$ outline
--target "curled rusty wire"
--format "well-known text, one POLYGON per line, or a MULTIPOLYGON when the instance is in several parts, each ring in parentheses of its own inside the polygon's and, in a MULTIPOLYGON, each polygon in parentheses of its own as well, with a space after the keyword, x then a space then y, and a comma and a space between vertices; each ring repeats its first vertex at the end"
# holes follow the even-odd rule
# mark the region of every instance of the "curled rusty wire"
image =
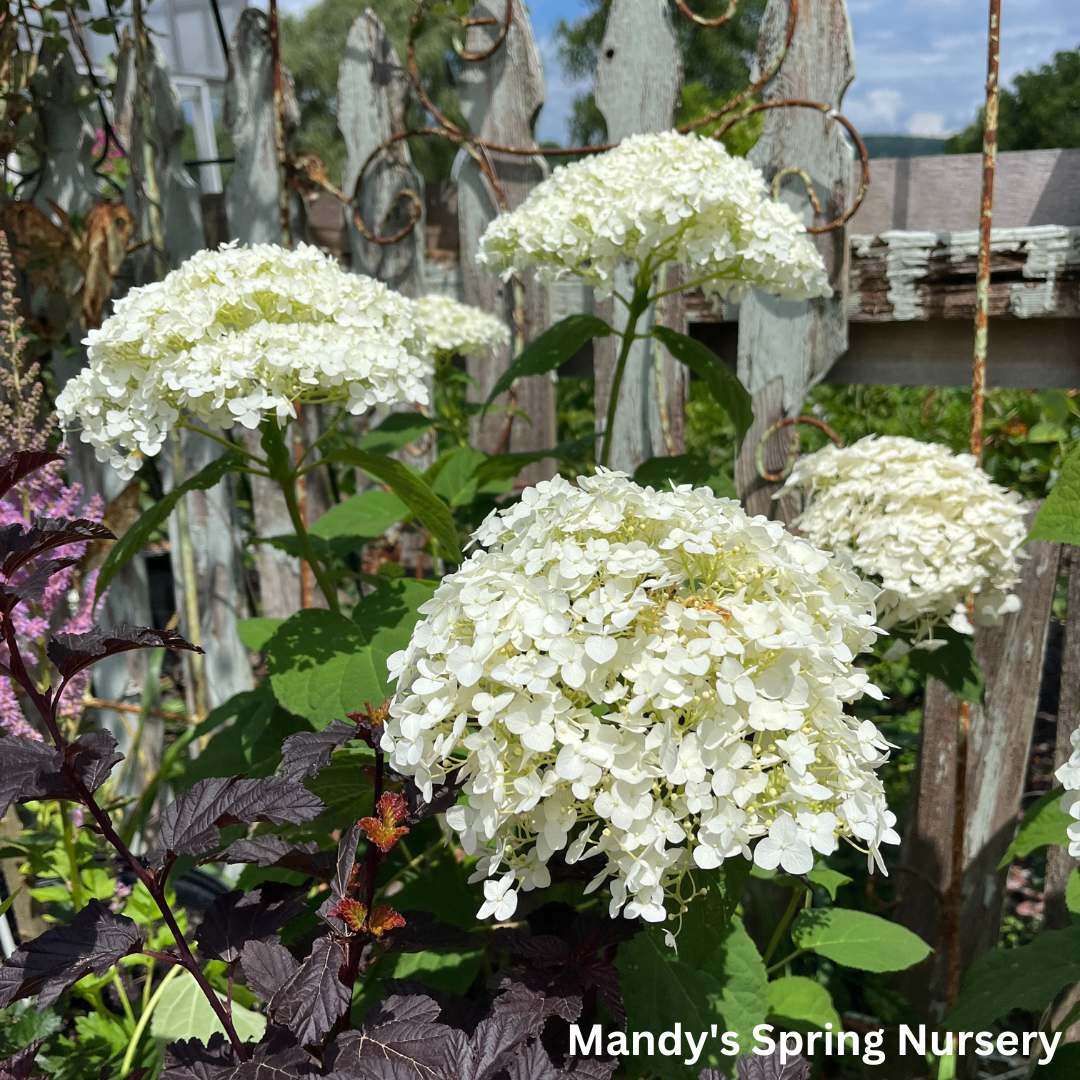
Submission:
POLYGON ((824 432, 838 448, 843 446, 842 440, 835 430, 819 419, 809 416, 786 417, 770 426, 762 435, 755 448, 755 467, 760 477, 770 483, 782 483, 790 474, 799 455, 799 435, 797 430, 794 432, 788 458, 782 470, 777 473, 768 471, 764 464, 765 449, 770 439, 784 428, 800 424, 813 426, 824 432))
POLYGON ((730 20, 736 13, 739 0, 730 0, 726 11, 719 17, 711 19, 699 15, 692 11, 684 0, 677 0, 677 6, 681 14, 688 20, 701 27, 715 29, 722 26, 730 20))
MULTIPOLYGON (((509 207, 492 155, 523 157, 562 157, 598 154, 617 147, 618 142, 561 148, 511 146, 478 137, 457 125, 437 106, 423 86, 417 64, 415 46, 420 30, 426 0, 416 0, 410 21, 406 50, 406 71, 419 103, 434 122, 434 126, 395 132, 372 151, 360 169, 351 197, 331 183, 324 169, 311 168, 299 161, 291 170, 299 179, 302 175, 349 206, 357 229, 370 244, 385 245, 395 244, 413 232, 423 213, 419 195, 407 187, 398 192, 378 229, 372 229, 361 219, 360 196, 362 185, 377 160, 402 141, 417 137, 437 137, 451 140, 474 160, 495 204, 504 213, 509 207), (410 204, 409 220, 390 236, 381 235, 383 226, 402 199, 410 204)), ((766 66, 744 90, 705 116, 678 126, 677 131, 686 134, 719 122, 711 137, 720 139, 737 124, 758 113, 777 108, 810 108, 823 114, 827 120, 841 124, 850 135, 859 154, 861 169, 860 183, 853 203, 835 219, 808 227, 808 233, 821 234, 843 226, 855 214, 864 199, 869 182, 869 159, 864 142, 851 122, 828 103, 793 98, 745 104, 777 75, 788 53, 799 18, 800 0, 791 0, 782 44, 766 66)), ((465 62, 481 62, 491 57, 505 44, 512 24, 514 0, 506 0, 506 17, 464 18, 460 24, 465 28, 499 25, 499 34, 487 49, 471 53, 460 43, 454 42, 455 51, 465 62)), ((777 197, 784 179, 795 175, 803 181, 816 218, 823 215, 822 203, 806 170, 786 165, 773 177, 773 198, 777 197)), ((693 24, 712 29, 723 25, 735 15, 739 0, 730 0, 725 13, 713 20, 695 14, 684 0, 676 0, 681 14, 693 24)))

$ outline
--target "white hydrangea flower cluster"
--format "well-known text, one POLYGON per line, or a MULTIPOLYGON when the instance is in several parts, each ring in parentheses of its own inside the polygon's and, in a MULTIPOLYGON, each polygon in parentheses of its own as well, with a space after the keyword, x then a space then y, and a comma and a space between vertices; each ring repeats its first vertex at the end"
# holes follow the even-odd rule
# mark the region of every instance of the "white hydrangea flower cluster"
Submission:
POLYGON ((994 484, 970 454, 953 454, 947 447, 903 437, 869 435, 846 449, 830 446, 798 460, 782 492, 797 490, 810 498, 796 525, 813 544, 828 551, 849 550, 857 569, 883 586, 877 602, 880 626, 912 626, 919 641, 944 622, 961 633, 974 633, 966 605, 968 593, 974 593, 974 621, 981 625, 996 625, 1005 613, 1019 609, 1019 597, 1009 592, 1019 578, 1019 549, 1027 533, 1024 522, 1025 506, 1019 495, 994 484))
POLYGON ((1066 828, 1069 841, 1068 851, 1071 856, 1080 858, 1080 728, 1072 733, 1071 740, 1073 750, 1069 760, 1056 771, 1055 776, 1062 784, 1065 790, 1060 805, 1063 812, 1071 816, 1075 820, 1066 828))
POLYGON ((610 913, 662 922, 692 896, 694 869, 712 870, 729 858, 752 858, 761 866, 804 874, 844 836, 880 863, 879 845, 899 842, 875 769, 887 759, 888 746, 873 724, 844 714, 844 704, 879 692, 852 659, 875 640, 873 589, 845 563, 702 487, 657 491, 602 469, 572 485, 560 477, 526 489, 519 504, 489 516, 474 536, 484 548, 440 584, 406 650, 390 658, 391 675, 400 679, 382 744, 395 770, 413 777, 425 792, 459 768, 467 800, 446 814, 467 852, 482 854, 475 880, 485 879, 482 916, 510 917, 522 891, 547 886, 549 862, 557 853, 569 864, 600 855, 606 864, 589 888, 612 877, 610 913))
POLYGON ((294 252, 272 244, 201 251, 163 280, 131 291, 116 303, 114 315, 85 339, 90 364, 58 395, 57 410, 65 428, 81 422, 81 438, 128 479, 139 466, 139 455, 155 456, 182 415, 192 416, 211 429, 227 429, 239 423, 252 430, 268 417, 289 420, 297 401, 332 402, 359 413, 376 404, 428 401, 424 378, 431 370, 413 303, 373 279, 344 271, 315 247, 301 244, 294 252))
POLYGON ((832 294, 820 254, 805 233, 805 228, 787 206, 770 198, 761 172, 743 158, 733 157, 716 140, 670 132, 629 137, 613 150, 556 169, 517 209, 494 219, 481 238, 479 260, 506 277, 536 264, 543 281, 571 273, 591 283, 602 296, 612 293, 616 265, 627 260, 654 267, 671 260, 687 267, 690 281, 702 280, 705 293, 738 301, 752 286, 792 300, 832 294))
POLYGON ((473 355, 484 353, 487 349, 507 343, 510 336, 509 329, 495 317, 473 306, 464 304, 448 296, 431 294, 416 300, 417 316, 425 332, 428 351, 434 357, 450 357, 456 354, 473 355))

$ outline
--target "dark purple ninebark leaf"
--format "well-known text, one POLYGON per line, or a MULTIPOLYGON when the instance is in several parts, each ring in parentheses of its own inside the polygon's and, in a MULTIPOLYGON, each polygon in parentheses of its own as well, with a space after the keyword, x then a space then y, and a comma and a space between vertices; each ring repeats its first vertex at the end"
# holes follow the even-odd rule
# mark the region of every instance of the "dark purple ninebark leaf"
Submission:
POLYGON ((87 732, 61 751, 36 741, 9 737, 0 740, 0 817, 11 803, 31 800, 59 799, 80 802, 81 796, 68 770, 73 769, 87 789, 92 792, 103 784, 116 764, 123 759, 111 734, 106 731, 87 732))
POLYGON ((410 825, 416 824, 428 817, 446 812, 457 801, 462 785, 457 779, 457 771, 451 775, 446 783, 434 786, 431 800, 424 801, 419 787, 411 777, 405 778, 404 793, 409 811, 406 820, 410 825))
POLYGON ((293 898, 275 898, 271 892, 272 882, 249 893, 235 891, 217 896, 206 911, 195 940, 204 956, 232 963, 239 958, 246 942, 272 939, 284 925, 307 909, 305 904, 293 898))
POLYGON ((16 950, 0 968, 0 1009, 19 999, 38 994, 38 1009, 43 1009, 55 1002, 62 992, 88 973, 101 975, 122 957, 138 949, 142 943, 142 932, 132 920, 114 914, 97 899, 93 899, 68 925, 49 930, 16 950))
POLYGON ((44 466, 53 462, 64 460, 64 455, 52 452, 36 451, 17 451, 0 461, 0 498, 7 494, 13 487, 44 466))
POLYGON ((531 1038, 539 1036, 552 1010, 544 995, 519 987, 500 995, 494 1002, 491 1016, 480 1023, 469 1042, 468 1056, 459 1063, 460 1075, 471 1080, 488 1080, 504 1067, 512 1055, 531 1038))
POLYGON ((244 945, 241 955, 241 962, 248 987, 264 1001, 269 1002, 283 985, 291 980, 300 968, 300 964, 284 946, 277 942, 249 941, 244 945))
POLYGON ((237 1064, 232 1047, 222 1032, 214 1032, 206 1043, 196 1038, 172 1042, 164 1048, 164 1070, 158 1080, 224 1080, 231 1075, 237 1064))
POLYGON ((329 934, 315 940, 311 954, 289 980, 279 987, 268 1004, 268 1014, 276 1023, 284 1025, 295 1035, 298 1042, 303 1045, 315 1042, 328 1032, 350 1006, 352 997, 352 986, 343 984, 339 975, 346 959, 342 946, 329 934))
POLYGON ((405 920, 405 926, 391 931, 383 938, 383 950, 387 952, 422 952, 430 949, 469 945, 472 941, 469 935, 456 926, 440 922, 435 915, 429 912, 409 909, 400 913, 405 920))
POLYGON ((344 1033, 337 1040, 338 1053, 333 1067, 333 1075, 348 1080, 458 1080, 455 1063, 467 1053, 467 1038, 464 1033, 437 1022, 440 1010, 437 1002, 424 995, 406 997, 391 996, 376 1007, 360 1032, 352 1031, 344 1033))
POLYGON ((0 1080, 27 1080, 34 1073, 36 1064, 36 1055, 44 1040, 39 1039, 0 1062, 0 1080))
POLYGON ((811 1070, 809 1061, 799 1056, 782 1066, 778 1047, 770 1055, 745 1054, 738 1058, 736 1063, 738 1080, 809 1080, 811 1070))
POLYGON ((261 867, 275 867, 298 872, 326 882, 332 877, 336 861, 333 855, 322 851, 314 841, 292 844, 273 834, 237 840, 223 851, 213 857, 212 861, 243 863, 253 863, 261 867))
POLYGON ((97 626, 85 634, 57 634, 48 646, 47 652, 63 678, 67 679, 89 666, 104 658, 131 650, 161 648, 192 651, 202 653, 202 649, 189 643, 176 631, 135 627, 123 624, 107 630, 97 626))
POLYGON ((324 730, 316 732, 302 732, 289 737, 283 742, 281 768, 282 774, 286 779, 297 782, 316 774, 329 763, 334 749, 357 737, 357 728, 354 723, 334 719, 324 730))
POLYGON ((56 768, 59 753, 53 748, 35 740, 8 736, 0 739, 0 818, 5 815, 10 805, 21 798, 30 798, 38 778, 43 771, 56 768))
POLYGON ((285 823, 299 824, 313 819, 325 808, 323 802, 302 786, 277 777, 254 779, 232 778, 204 778, 179 796, 162 814, 157 839, 159 849, 151 854, 159 861, 167 854, 201 854, 217 846, 220 841, 220 827, 239 822, 269 821, 279 825, 285 823))
POLYGON ((79 561, 75 559, 57 559, 48 561, 34 568, 32 573, 16 584, 0 584, 0 592, 4 599, 0 601, 0 610, 10 612, 19 600, 35 603, 42 603, 50 581, 55 575, 79 561))
POLYGON ((48 551, 60 546, 88 541, 116 539, 114 534, 102 524, 82 519, 38 518, 28 527, 16 522, 0 528, 0 557, 3 561, 0 572, 4 577, 10 577, 22 566, 48 551))
POLYGON ((522 1048, 511 1061, 507 1069, 508 1080, 562 1080, 566 1075, 563 1071, 556 1068, 539 1040, 534 1040, 529 1044, 522 1048))
POLYGON ((611 1080, 619 1065, 618 1059, 569 1058, 564 1064, 564 1072, 566 1076, 578 1080, 611 1080))

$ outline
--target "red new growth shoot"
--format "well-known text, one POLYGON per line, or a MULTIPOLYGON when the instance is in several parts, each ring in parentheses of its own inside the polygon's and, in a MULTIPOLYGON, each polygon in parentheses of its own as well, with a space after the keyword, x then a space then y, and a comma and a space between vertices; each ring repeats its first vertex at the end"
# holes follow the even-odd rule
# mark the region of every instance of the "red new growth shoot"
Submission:
POLYGON ((382 795, 377 806, 377 817, 366 817, 359 821, 360 828, 364 831, 370 842, 374 843, 383 853, 388 852, 400 838, 410 831, 402 823, 407 817, 407 803, 403 796, 397 793, 386 792, 382 795))

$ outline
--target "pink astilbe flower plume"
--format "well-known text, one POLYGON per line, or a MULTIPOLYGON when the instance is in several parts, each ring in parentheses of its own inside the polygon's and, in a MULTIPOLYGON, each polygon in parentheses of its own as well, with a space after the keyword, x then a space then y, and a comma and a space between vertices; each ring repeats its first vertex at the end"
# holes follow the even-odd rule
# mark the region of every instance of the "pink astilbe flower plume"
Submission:
MULTIPOLYGON (((6 236, 0 231, 0 458, 16 451, 46 451, 55 440, 56 416, 42 415, 44 390, 39 378, 40 364, 24 362, 27 342, 15 294, 15 275, 6 236)), ((74 587, 77 567, 72 565, 54 575, 40 604, 17 606, 12 616, 24 659, 29 665, 44 653, 44 638, 49 632, 82 633, 91 629, 94 585, 97 571, 83 577, 77 591, 74 587)), ((64 485, 63 462, 56 462, 41 469, 0 500, 0 527, 16 523, 29 527, 35 518, 80 517, 100 522, 104 507, 99 495, 87 500, 79 484, 64 485)), ((40 739, 40 735, 27 719, 11 681, 0 674, 0 731, 7 734, 40 739)), ((71 682, 65 692, 62 709, 69 710, 82 698, 89 676, 88 670, 71 682)), ((80 559, 87 544, 64 545, 50 554, 54 559, 80 559)), ((6 660, 7 648, 0 643, 0 661, 6 660)))

